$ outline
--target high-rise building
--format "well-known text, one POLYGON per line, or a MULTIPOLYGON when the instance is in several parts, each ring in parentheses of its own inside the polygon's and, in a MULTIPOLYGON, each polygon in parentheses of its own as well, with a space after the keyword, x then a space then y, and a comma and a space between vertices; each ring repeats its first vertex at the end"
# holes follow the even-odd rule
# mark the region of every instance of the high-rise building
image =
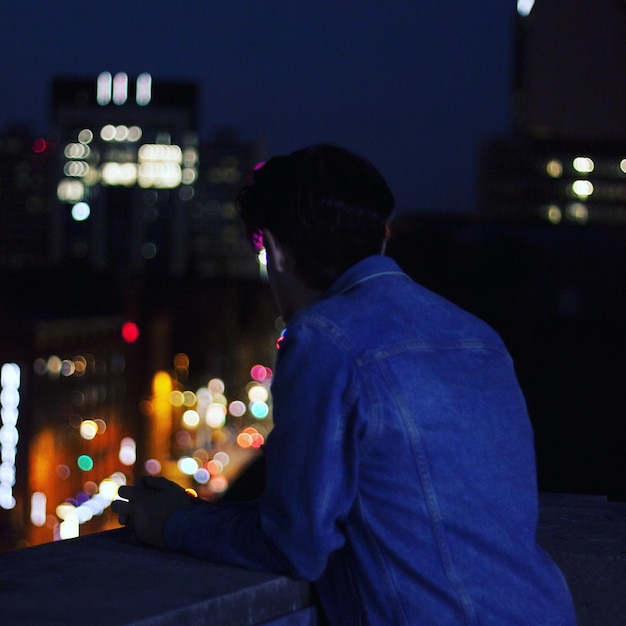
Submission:
POLYGON ((559 137, 595 140, 613 140, 626 137, 626 2, 622 0, 594 0, 592 4, 586 0, 517 0, 518 9, 516 23, 516 56, 514 66, 514 83, 513 122, 517 132, 536 137, 559 137))
POLYGON ((492 139, 482 153, 479 189, 480 209, 487 214, 517 218, 543 219, 553 223, 626 223, 626 82, 622 79, 626 73, 626 3, 622 0, 596 0, 592 6, 583 0, 518 0, 512 115, 513 136, 492 139))
POLYGON ((59 145, 56 194, 58 202, 52 229, 52 257, 57 264, 84 260, 99 269, 139 273, 153 269, 170 274, 184 273, 187 265, 185 235, 188 224, 189 205, 195 196, 198 171, 198 139, 196 131, 196 88, 194 84, 153 81, 147 72, 131 79, 127 74, 103 72, 92 80, 56 79, 53 84, 53 122, 59 145))
POLYGON ((54 158, 55 147, 53 143, 43 138, 33 136, 27 129, 12 129, 0 135, 0 269, 7 271, 15 271, 44 264, 48 260, 49 250, 49 218, 53 204, 50 186, 49 172, 54 158))

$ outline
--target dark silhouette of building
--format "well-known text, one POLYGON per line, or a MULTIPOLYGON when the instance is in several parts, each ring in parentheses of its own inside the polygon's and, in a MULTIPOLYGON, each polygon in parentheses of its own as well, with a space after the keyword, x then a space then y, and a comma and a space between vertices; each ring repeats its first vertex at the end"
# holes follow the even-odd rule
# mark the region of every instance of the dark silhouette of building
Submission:
POLYGON ((554 0, 518 0, 512 107, 513 136, 492 139, 483 151, 480 162, 479 207, 485 214, 502 217, 546 220, 553 224, 626 223, 626 82, 622 79, 626 72, 626 4, 620 0, 597 0, 592 6, 583 0, 575 0, 565 3, 554 0))

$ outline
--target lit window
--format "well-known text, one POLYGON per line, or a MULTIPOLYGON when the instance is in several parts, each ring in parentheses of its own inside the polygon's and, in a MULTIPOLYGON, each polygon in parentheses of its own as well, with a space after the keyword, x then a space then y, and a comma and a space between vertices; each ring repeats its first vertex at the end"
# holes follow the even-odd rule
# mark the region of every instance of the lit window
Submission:
POLYGON ((573 161, 573 166, 576 171, 580 173, 589 173, 593 172, 595 166, 593 160, 588 157, 576 157, 573 161))
POLYGON ((546 216, 549 222, 553 224, 557 224, 561 222, 562 218, 562 211, 558 206, 554 205, 550 205, 546 210, 546 216))
POLYGON ((135 142, 139 140, 142 136, 142 130, 140 127, 136 126, 132 126, 128 128, 128 141, 133 142, 135 142))
POLYGON ((109 104, 111 100, 112 84, 112 77, 111 73, 107 72, 102 72, 97 79, 97 101, 99 105, 103 106, 109 104))
POLYGON ((151 95, 152 79, 150 74, 146 73, 143 73, 138 76, 136 86, 136 103, 140 106, 145 106, 151 102, 151 95))
POLYGON ((66 180, 61 181, 58 185, 57 190, 57 198, 63 202, 76 202, 82 199, 84 192, 84 186, 82 182, 78 180, 66 180))
POLYGON ((109 141, 113 140, 115 136, 116 130, 115 126, 110 124, 105 126, 101 129, 100 134, 101 138, 105 141, 109 141))
POLYGON ((113 94, 112 98, 115 105, 120 105, 124 104, 127 100, 128 92, 128 77, 126 73, 121 72, 117 73, 113 79, 113 94))
POLYGON ((588 210, 586 206, 582 203, 575 203, 567 206, 567 214, 568 218, 578 222, 583 223, 587 222, 588 218, 588 210))
POLYGON ((82 159, 87 158, 91 152, 90 147, 81 143, 70 143, 65 147, 64 152, 65 157, 69 159, 82 159))
POLYGON ((575 195, 580 198, 586 198, 593 194, 594 189, 593 185, 590 181, 586 180, 576 180, 572 185, 572 190, 575 195))
POLYGON ((65 164, 64 169, 64 174, 69 177, 82 177, 86 175, 89 171, 89 165, 83 161, 70 161, 65 164))
POLYGON ((124 125, 120 125, 115 128, 115 135, 114 137, 115 141, 127 141, 129 134, 129 128, 124 125))
POLYGON ((546 167, 546 171, 548 175, 554 178, 557 178, 561 176, 563 172, 563 167, 561 161, 553 159, 547 163, 546 167))
POLYGON ((93 139, 93 132, 89 129, 84 129, 79 132, 78 137, 78 141, 82 144, 89 144, 93 139))

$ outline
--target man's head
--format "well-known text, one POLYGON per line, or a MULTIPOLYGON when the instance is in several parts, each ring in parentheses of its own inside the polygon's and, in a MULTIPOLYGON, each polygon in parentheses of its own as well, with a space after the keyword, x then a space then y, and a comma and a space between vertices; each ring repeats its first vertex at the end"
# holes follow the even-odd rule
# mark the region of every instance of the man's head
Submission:
POLYGON ((394 203, 393 195, 380 173, 366 160, 342 148, 328 145, 317 145, 294 152, 289 155, 274 157, 254 172, 252 184, 242 189, 239 195, 241 217, 251 237, 260 243, 262 231, 268 230, 279 244, 289 251, 294 260, 296 272, 307 287, 317 290, 325 290, 345 270, 367 256, 381 253, 386 237, 386 224, 392 212, 394 203))

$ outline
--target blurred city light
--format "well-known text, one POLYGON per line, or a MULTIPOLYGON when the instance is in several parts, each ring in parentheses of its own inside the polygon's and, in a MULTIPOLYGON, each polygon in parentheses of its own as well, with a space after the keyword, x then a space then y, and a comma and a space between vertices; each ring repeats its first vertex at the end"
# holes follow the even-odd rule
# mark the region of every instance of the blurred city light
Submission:
POLYGON ((535 4, 535 0, 517 0, 517 10, 519 15, 525 17, 529 16, 535 4))
POLYGON ((13 509, 16 505, 16 500, 13 494, 16 476, 16 458, 19 435, 17 427, 19 414, 21 370, 17 363, 5 363, 0 370, 0 414, 1 418, 0 435, 0 508, 7 509, 13 509))

